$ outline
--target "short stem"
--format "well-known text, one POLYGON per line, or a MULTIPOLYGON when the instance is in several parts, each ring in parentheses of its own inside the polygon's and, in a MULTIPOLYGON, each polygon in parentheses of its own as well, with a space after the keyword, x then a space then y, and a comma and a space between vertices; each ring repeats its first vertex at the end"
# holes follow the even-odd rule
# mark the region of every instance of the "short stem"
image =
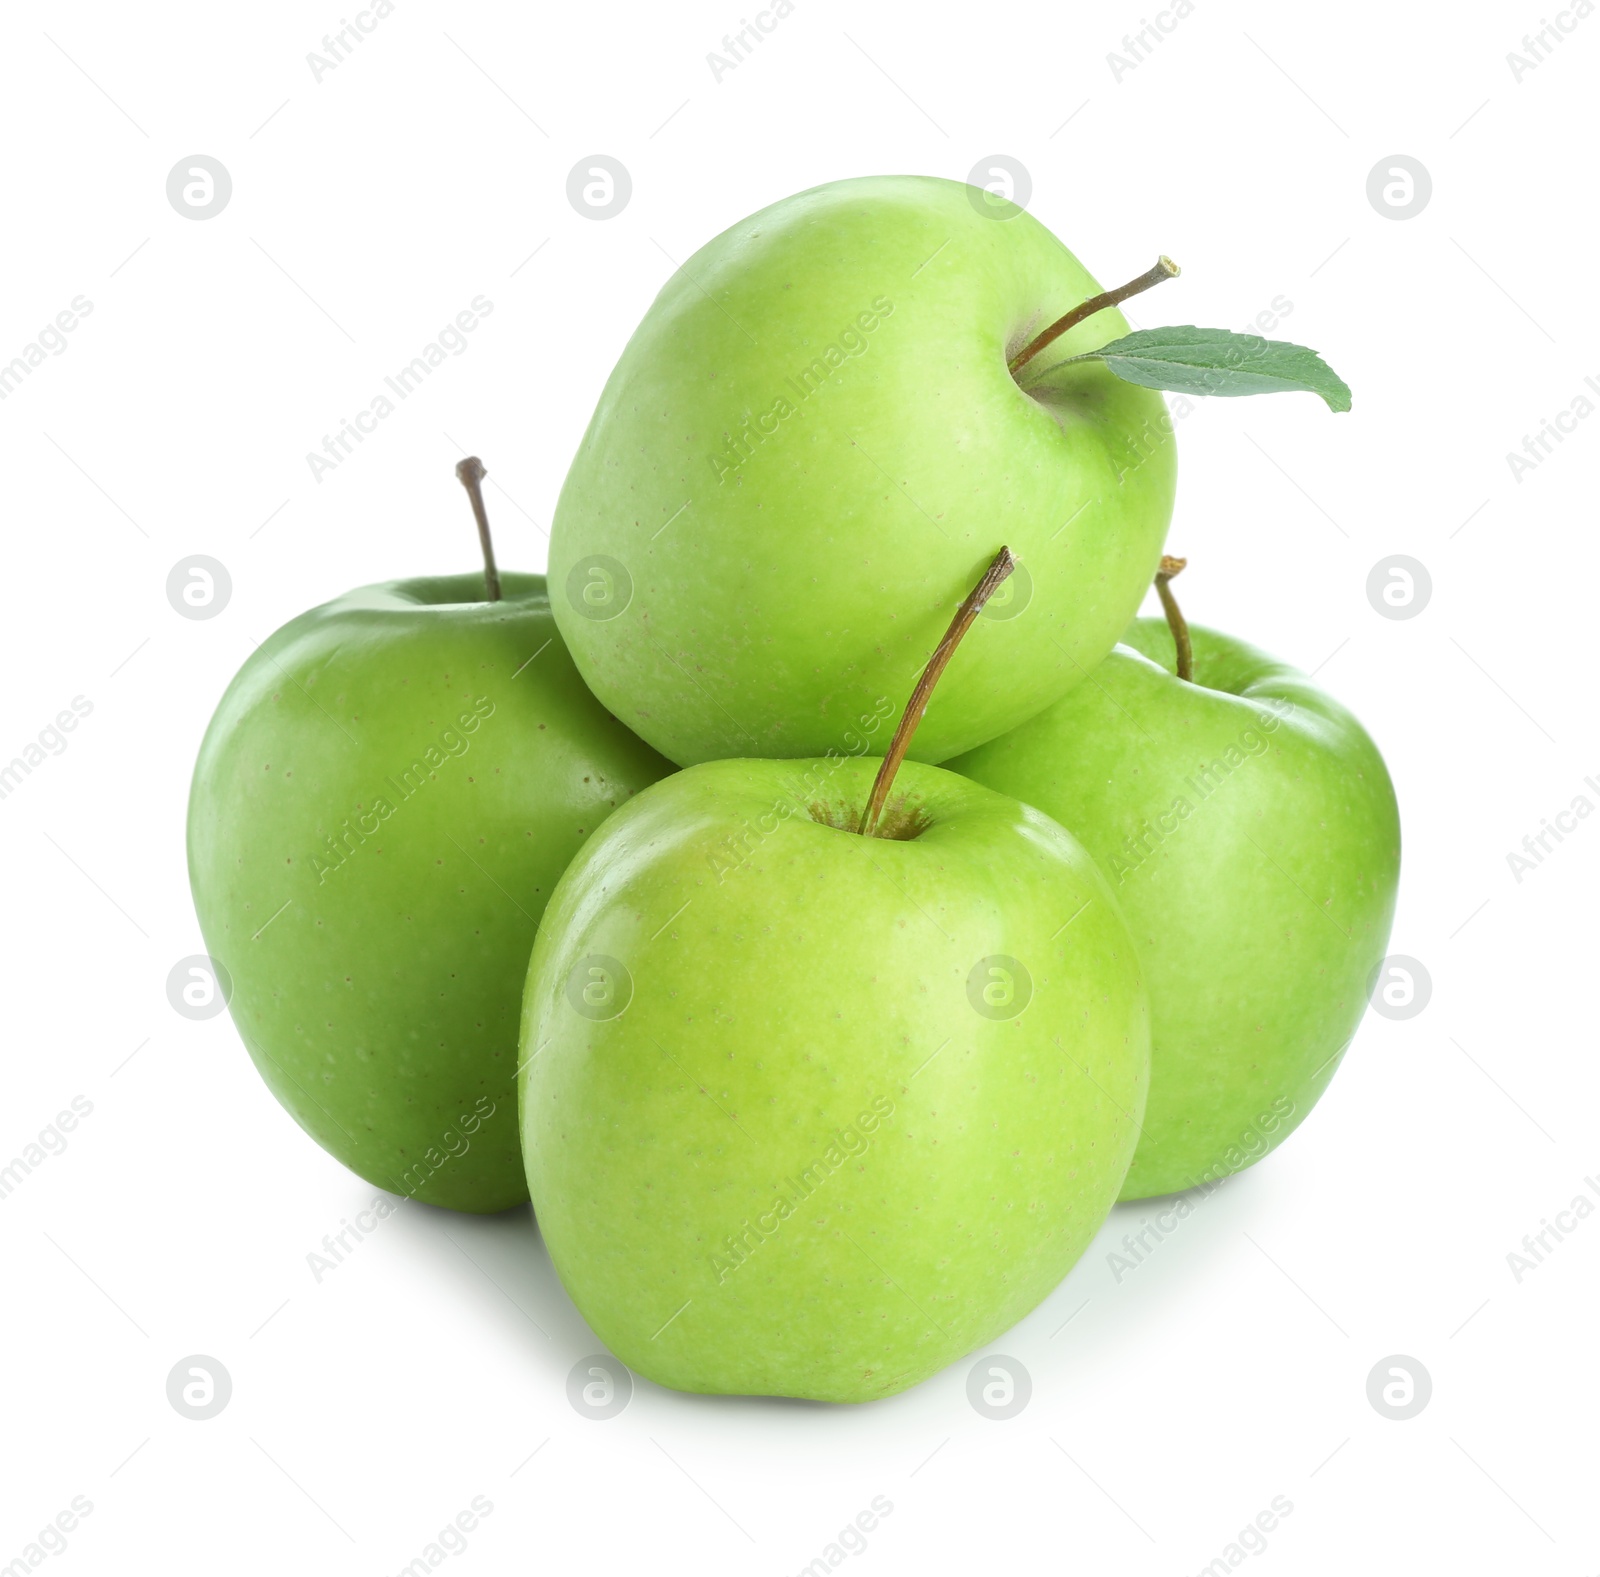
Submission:
POLYGON ((936 684, 967 631, 997 588, 1013 573, 1016 562, 1009 548, 1003 546, 959 609, 926 666, 910 698, 876 776, 858 831, 862 836, 876 836, 876 828, 899 767, 904 760, 936 684))
POLYGON ((1176 673, 1180 680, 1192 682, 1193 676, 1192 644, 1187 623, 1170 588, 1170 582, 1186 567, 1187 559, 1163 554, 1155 579, 1155 585, 1173 637, 1176 651, 1176 673))
POLYGON ((457 478, 467 490, 478 529, 484 562, 484 574, 488 602, 501 601, 502 593, 481 486, 486 471, 479 457, 473 456, 462 460, 456 466, 457 478))
POLYGON ((1030 342, 1009 364, 1009 370, 1014 374, 1044 349, 1069 330, 1092 315, 1141 293, 1180 273, 1179 267, 1163 254, 1149 271, 1125 284, 1087 299, 1061 317, 1030 342))

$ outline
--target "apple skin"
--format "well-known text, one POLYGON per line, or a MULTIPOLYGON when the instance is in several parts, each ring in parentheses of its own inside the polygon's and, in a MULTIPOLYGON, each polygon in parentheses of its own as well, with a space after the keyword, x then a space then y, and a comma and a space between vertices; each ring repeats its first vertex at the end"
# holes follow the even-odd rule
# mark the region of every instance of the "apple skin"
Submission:
POLYGON ((1045 815, 931 766, 902 766, 884 824, 917 837, 860 839, 853 830, 878 763, 838 757, 811 761, 731 761, 698 765, 646 790, 605 824, 562 877, 533 950, 524 1002, 521 1113, 530 1192, 556 1271, 593 1330, 624 1363, 657 1383, 688 1391, 861 1401, 897 1393, 988 1341, 1036 1306, 1078 1258, 1110 1208, 1133 1150, 1148 1077, 1148 1006, 1129 935, 1101 876, 1080 847, 1045 815), (975 1008, 968 977, 996 954, 1024 962, 1032 983, 983 972, 998 1018, 975 1008))
POLYGON ((1122 382, 1098 364, 1050 370, 1067 355, 1094 349, 1128 331, 1120 312, 1106 309, 1069 332, 1014 380, 1007 358, 1100 286, 1051 233, 1028 213, 951 180, 900 176, 839 181, 786 199, 736 224, 688 259, 663 288, 612 371, 563 488, 552 527, 550 582, 557 621, 587 682, 621 720, 675 761, 826 755, 861 711, 901 704, 959 604, 1004 540, 1024 567, 968 637, 941 681, 913 745, 912 758, 934 763, 1016 726, 1077 684, 1110 650, 1137 609, 1155 570, 1172 509, 1176 464, 1171 422, 1160 394, 1122 382), (735 466, 746 421, 748 454, 735 466))
POLYGON ((292 620, 251 655, 224 695, 199 751, 189 802, 188 846, 191 883, 207 951, 232 974, 231 1014, 257 1068, 275 1097, 323 1148, 375 1186, 461 1211, 496 1212, 527 1198, 512 1103, 521 987, 540 913, 567 862, 616 804, 673 769, 604 710, 583 685, 554 628, 541 576, 504 574, 502 602, 483 602, 481 574, 410 580, 362 588, 292 620), (325 840, 343 837, 343 863, 325 840))
POLYGON ((1302 673, 1229 636, 1191 625, 1194 683, 1176 678, 1173 639, 1163 619, 1139 619, 1090 682, 1020 728, 948 766, 1045 811, 1071 830, 1098 861, 1123 909, 1146 969, 1152 1009, 1152 1085, 1142 1138, 1120 1197, 1145 1198, 1210 1183, 1260 1160, 1302 1122, 1329 1082, 1365 1011, 1371 972, 1386 952, 1401 866, 1396 798, 1382 757, 1357 720, 1302 673))

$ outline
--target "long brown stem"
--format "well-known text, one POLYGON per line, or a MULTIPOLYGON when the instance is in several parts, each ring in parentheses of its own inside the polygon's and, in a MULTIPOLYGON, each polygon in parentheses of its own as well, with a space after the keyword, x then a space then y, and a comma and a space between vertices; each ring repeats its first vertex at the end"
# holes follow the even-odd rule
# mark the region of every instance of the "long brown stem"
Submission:
POLYGON ((1163 254, 1151 269, 1139 277, 1111 290, 1105 291, 1084 301, 1057 320, 1032 340, 1009 364, 1009 369, 1014 375, 1041 351, 1080 322, 1100 311, 1116 305, 1180 273, 1179 267, 1163 254))
POLYGON ((467 490, 478 529, 484 562, 484 575, 488 601, 501 601, 502 593, 481 486, 486 471, 479 457, 471 456, 459 462, 455 468, 457 478, 467 490))
POLYGON ((1176 671, 1178 679, 1192 682, 1193 674, 1192 646, 1188 626, 1169 584, 1186 566, 1187 558, 1163 555, 1155 579, 1155 585, 1174 640, 1176 652, 1176 671))
POLYGON ((1010 576, 1017 564, 1009 548, 1003 545, 972 591, 963 602, 925 668, 911 696, 875 778, 871 794, 857 832, 864 836, 873 836, 897 772, 906 755, 935 686, 965 634, 997 588, 1010 576))

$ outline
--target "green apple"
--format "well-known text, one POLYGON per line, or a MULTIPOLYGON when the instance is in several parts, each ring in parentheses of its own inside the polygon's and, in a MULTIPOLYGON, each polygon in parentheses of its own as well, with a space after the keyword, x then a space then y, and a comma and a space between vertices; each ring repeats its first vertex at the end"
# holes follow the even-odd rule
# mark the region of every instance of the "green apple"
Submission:
POLYGON ((933 766, 904 766, 873 837, 857 834, 878 762, 849 754, 814 760, 736 760, 697 765, 653 786, 616 812, 578 854, 553 895, 528 968, 522 1035, 521 1118, 530 1192, 554 1266, 591 1328, 625 1364, 679 1390, 860 1401, 898 1392, 994 1337, 1038 1304, 1076 1260, 1110 1208, 1132 1153, 1148 1080, 1148 1007, 1130 937, 1103 879, 1078 844, 1044 814, 933 766))
POLYGON ((950 768, 1043 810, 1072 831, 1097 859, 1127 918, 1147 974, 1152 1010, 1152 1085, 1143 1133, 1121 1197, 1156 1196, 1211 1182, 1260 1160, 1302 1122, 1328 1083, 1365 1010, 1370 975, 1384 953, 1396 900, 1401 840, 1394 792, 1380 753, 1355 718, 1304 675, 1234 638, 1194 627, 1192 682, 1178 678, 1173 633, 1162 620, 1140 619, 1086 684, 1018 729, 948 764, 950 768))
POLYGON ((1124 335, 1127 323, 1109 306, 1071 329, 1019 380, 1008 366, 1042 329, 1099 293, 1095 280, 1050 231, 1023 210, 954 180, 898 176, 841 181, 793 196, 742 220, 685 261, 661 291, 611 374, 561 493, 552 529, 550 575, 555 618, 591 688, 618 717, 673 760, 818 756, 838 747, 856 715, 896 707, 951 615, 950 587, 971 584, 1003 522, 1024 572, 961 650, 930 708, 913 754, 934 763, 1015 726, 1070 689, 1107 654, 1136 610, 1156 565, 1173 503, 1176 446, 1161 394, 1124 381, 1098 362, 1057 363, 1124 335))
POLYGON ((187 850, 194 897, 207 949, 232 978, 232 1016, 266 1085, 314 1140, 370 1183, 432 1203, 472 1211, 497 1211, 526 1198, 512 1101, 521 985, 541 912, 567 862, 615 806, 672 768, 616 721, 585 688, 554 626, 542 576, 505 575, 505 600, 485 601, 481 574, 370 585, 297 617, 256 650, 229 686, 201 745, 190 797, 187 850))

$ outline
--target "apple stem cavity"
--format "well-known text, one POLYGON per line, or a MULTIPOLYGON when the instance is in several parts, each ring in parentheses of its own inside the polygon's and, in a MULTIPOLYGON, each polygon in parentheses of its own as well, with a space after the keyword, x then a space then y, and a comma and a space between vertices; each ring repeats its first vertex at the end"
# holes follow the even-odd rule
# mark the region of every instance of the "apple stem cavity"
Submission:
POLYGON ((1177 678, 1187 682, 1193 682, 1193 666, 1192 645, 1188 626, 1171 589, 1170 582, 1186 567, 1187 559, 1163 554, 1155 579, 1155 584, 1175 645, 1177 678))
POLYGON ((467 490, 476 522, 484 561, 484 576, 488 601, 496 602, 502 599, 502 591, 481 486, 482 480, 487 474, 480 457, 471 456, 458 462, 455 470, 457 478, 467 490))
POLYGON ((1040 352, 1072 328, 1092 315, 1150 289, 1168 279, 1177 276, 1182 270, 1164 254, 1146 273, 1120 286, 1087 299, 1066 313, 1037 336, 1010 361, 1009 370, 1014 375, 1040 352))
POLYGON ((1008 546, 1002 546, 976 585, 961 604, 950 625, 927 664, 909 700, 875 778, 869 799, 857 831, 862 836, 876 836, 879 821, 896 775, 925 712, 934 687, 948 665, 963 637, 998 587, 1011 575, 1017 563, 1008 546))

